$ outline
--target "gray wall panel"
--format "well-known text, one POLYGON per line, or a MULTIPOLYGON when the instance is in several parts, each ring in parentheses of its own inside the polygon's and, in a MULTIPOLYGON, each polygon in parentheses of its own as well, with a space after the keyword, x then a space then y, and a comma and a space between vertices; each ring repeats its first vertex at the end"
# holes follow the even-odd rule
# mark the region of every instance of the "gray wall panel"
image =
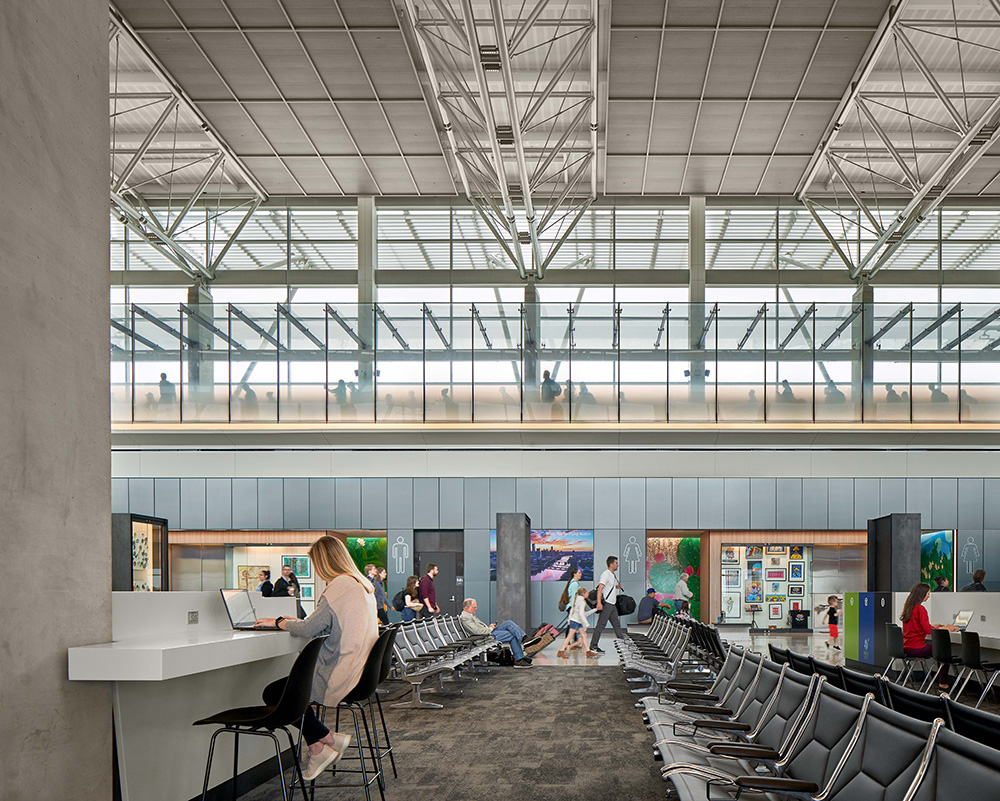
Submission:
POLYGON ((772 478, 750 478, 750 517, 751 527, 757 529, 775 528, 776 524, 776 480, 772 478))
POLYGON ((530 592, 531 596, 530 605, 530 628, 537 628, 542 621, 542 603, 543 585, 547 582, 530 582, 530 592))
POLYGON ((745 478, 724 478, 725 510, 724 525, 726 529, 747 529, 750 525, 750 478, 745 478))
POLYGON ((606 561, 608 556, 620 556, 620 544, 618 528, 611 529, 595 528, 594 533, 594 575, 593 586, 596 587, 600 579, 600 575, 606 568, 606 561))
POLYGON ((466 582, 489 582, 490 566, 490 531, 486 529, 466 529, 464 533, 465 550, 464 555, 464 566, 466 582))
POLYGON ((956 533, 956 538, 954 551, 955 555, 956 581, 953 589, 957 591, 972 582, 972 572, 983 567, 984 541, 984 533, 981 528, 971 530, 959 529, 956 533))
MULTIPOLYGON (((566 583, 556 581, 534 582, 532 583, 540 585, 541 594, 538 604, 540 623, 545 622, 555 625, 561 620, 565 613, 558 610, 558 602, 566 583)), ((537 601, 533 599, 533 607, 537 601)))
POLYGON ((233 478, 232 483, 232 528, 237 529, 258 529, 257 518, 258 513, 257 496, 257 479, 251 478, 233 478))
POLYGON ((619 486, 620 498, 620 527, 632 529, 645 529, 645 478, 621 478, 619 486))
POLYGON ((464 497, 463 478, 440 478, 439 483, 439 522, 442 529, 463 529, 465 524, 464 513, 464 497))
POLYGON ((475 598, 478 605, 476 615, 482 620, 491 622, 495 619, 491 611, 490 588, 491 581, 467 581, 465 582, 463 602, 467 598, 475 598))
POLYGON ((801 529, 803 520, 802 503, 802 478, 777 478, 776 483, 776 526, 780 529, 801 529))
POLYGON ((206 486, 206 529, 228 529, 233 528, 232 521, 233 506, 232 501, 232 479, 226 478, 207 478, 205 482, 206 486))
POLYGON ((906 507, 906 479, 892 478, 882 478, 880 482, 880 516, 904 512, 906 507))
POLYGON ((725 481, 721 478, 699 478, 698 483, 698 502, 699 506, 698 523, 698 528, 722 528, 725 524, 725 481))
POLYGON ((987 529, 1000 529, 1000 479, 988 478, 984 480, 984 522, 983 527, 987 529))
POLYGON ((284 527, 288 529, 300 530, 309 528, 309 478, 286 478, 284 482, 283 494, 284 516, 284 527))
POLYGON ((413 529, 439 529, 439 489, 438 478, 415 478, 413 482, 413 529))
POLYGON ((802 507, 803 511, 802 524, 804 529, 828 529, 828 480, 824 478, 803 478, 802 483, 802 507))
POLYGON ((695 529, 699 528, 698 517, 698 478, 679 477, 672 480, 672 510, 673 528, 680 529, 695 529))
POLYGON ((201 478, 183 478, 180 483, 180 528, 185 529, 201 529, 206 528, 206 480, 201 478))
POLYGON ((928 528, 933 525, 931 514, 932 497, 931 478, 906 478, 906 512, 911 513, 921 514, 921 528, 928 528))
POLYGON ((530 478, 516 478, 515 483, 515 511, 526 514, 531 522, 531 527, 536 529, 543 528, 542 497, 542 479, 537 477, 530 478))
POLYGON ((129 510, 128 486, 129 478, 113 478, 111 481, 111 509, 112 513, 127 513, 129 510))
POLYGON ((335 478, 335 510, 336 528, 358 529, 361 525, 361 480, 354 478, 335 478))
POLYGON ((830 478, 829 483, 829 491, 828 495, 829 501, 828 511, 829 519, 829 528, 834 529, 848 530, 854 528, 854 480, 849 478, 830 478))
POLYGON ((958 514, 958 480, 953 478, 936 478, 931 481, 932 506, 931 511, 931 528, 952 529, 957 528, 958 514))
POLYGON ((983 560, 980 566, 987 571, 986 584, 987 588, 992 591, 1000 590, 1000 530, 994 529, 986 529, 983 533, 983 560))
POLYGON ((336 517, 335 480, 331 478, 311 478, 309 488, 309 527, 313 529, 336 529, 336 517))
MULTIPOLYGON (((496 514, 516 511, 516 491, 514 478, 490 478, 489 483, 489 513, 487 523, 487 528, 494 529, 496 525, 496 514)), ((535 521, 531 521, 534 526, 535 521)))
POLYGON ((542 508, 541 527, 552 529, 564 529, 569 527, 568 518, 568 480, 564 478, 547 478, 541 479, 541 496, 542 508))
POLYGON ((164 478, 156 478, 154 482, 154 516, 164 518, 168 521, 168 530, 180 526, 180 479, 164 478))
POLYGON ((383 478, 362 478, 361 483, 361 528, 366 529, 386 529, 388 524, 387 497, 387 480, 383 478))
POLYGON ((152 478, 129 478, 128 496, 129 506, 128 511, 133 514, 138 514, 150 516, 154 515, 154 487, 152 478))
POLYGON ((672 478, 647 478, 646 483, 646 514, 645 529, 669 529, 673 527, 672 510, 672 478))
POLYGON ((388 478, 387 483, 387 523, 389 528, 412 528, 412 478, 388 478))
POLYGON ((980 478, 964 478, 958 480, 958 505, 957 524, 960 529, 982 529, 984 520, 984 480, 980 478))
MULTIPOLYGON (((638 606, 639 601, 643 596, 646 588, 645 583, 646 574, 645 569, 645 529, 621 529, 619 539, 619 552, 620 564, 618 574, 625 593, 632 596, 638 606)), ((637 619, 635 613, 623 618, 623 623, 635 623, 637 619)), ((595 586, 599 577, 595 575, 595 586)))
POLYGON ((569 478, 568 483, 568 527, 572 528, 589 529, 594 527, 594 478, 569 478))
POLYGON ((264 529, 280 529, 288 527, 284 524, 283 480, 278 478, 260 478, 257 485, 257 527, 264 529))
POLYGON ((595 483, 594 503, 595 507, 595 528, 613 529, 617 530, 619 526, 620 515, 619 478, 596 478, 595 483))
POLYGON ((492 528, 495 521, 491 524, 490 519, 490 478, 469 478, 464 480, 464 514, 465 526, 469 528, 492 528))
POLYGON ((880 517, 880 480, 876 478, 857 478, 855 484, 854 528, 867 529, 867 520, 880 517))

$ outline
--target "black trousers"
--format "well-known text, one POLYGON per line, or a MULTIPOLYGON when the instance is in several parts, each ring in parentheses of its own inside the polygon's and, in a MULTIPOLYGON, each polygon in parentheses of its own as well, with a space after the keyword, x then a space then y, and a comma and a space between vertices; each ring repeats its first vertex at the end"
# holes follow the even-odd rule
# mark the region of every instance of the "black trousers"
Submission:
POLYGON ((382 625, 389 625, 389 621, 387 611, 383 609, 379 609, 377 612, 378 619, 382 625))
MULTIPOLYGON (((319 741, 329 733, 329 729, 316 718, 311 706, 308 707, 303 720, 302 733, 306 744, 311 745, 319 741)), ((283 678, 275 681, 266 686, 262 694, 262 699, 265 704, 272 705, 277 704, 284 690, 287 679, 283 678)))

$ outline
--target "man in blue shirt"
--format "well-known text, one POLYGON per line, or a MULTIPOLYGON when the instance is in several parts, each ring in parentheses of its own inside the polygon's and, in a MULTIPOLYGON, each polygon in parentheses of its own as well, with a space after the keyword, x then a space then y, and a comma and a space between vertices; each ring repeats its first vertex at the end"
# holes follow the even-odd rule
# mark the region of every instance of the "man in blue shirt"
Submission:
POLYGON ((652 621, 653 611, 656 606, 655 589, 651 587, 647 589, 646 594, 639 602, 637 612, 637 619, 640 624, 650 623, 652 621))

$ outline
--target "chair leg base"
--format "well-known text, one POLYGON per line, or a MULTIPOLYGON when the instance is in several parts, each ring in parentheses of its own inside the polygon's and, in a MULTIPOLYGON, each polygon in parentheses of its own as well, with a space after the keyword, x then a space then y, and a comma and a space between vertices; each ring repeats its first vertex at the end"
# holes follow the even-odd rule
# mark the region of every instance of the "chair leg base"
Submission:
POLYGON ((442 709, 443 705, 422 700, 420 693, 420 685, 414 685, 412 694, 409 701, 395 703, 390 705, 393 708, 412 708, 435 709, 442 709))

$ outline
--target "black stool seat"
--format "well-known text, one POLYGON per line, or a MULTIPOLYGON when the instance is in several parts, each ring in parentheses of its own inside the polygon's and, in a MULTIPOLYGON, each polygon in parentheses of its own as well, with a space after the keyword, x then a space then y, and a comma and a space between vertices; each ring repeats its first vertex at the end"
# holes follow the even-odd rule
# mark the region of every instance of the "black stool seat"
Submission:
POLYGON ((289 725, 292 721, 274 724, 273 720, 276 706, 262 706, 245 707, 229 709, 206 718, 196 721, 191 725, 218 725, 245 726, 255 728, 276 728, 282 725, 289 725))

